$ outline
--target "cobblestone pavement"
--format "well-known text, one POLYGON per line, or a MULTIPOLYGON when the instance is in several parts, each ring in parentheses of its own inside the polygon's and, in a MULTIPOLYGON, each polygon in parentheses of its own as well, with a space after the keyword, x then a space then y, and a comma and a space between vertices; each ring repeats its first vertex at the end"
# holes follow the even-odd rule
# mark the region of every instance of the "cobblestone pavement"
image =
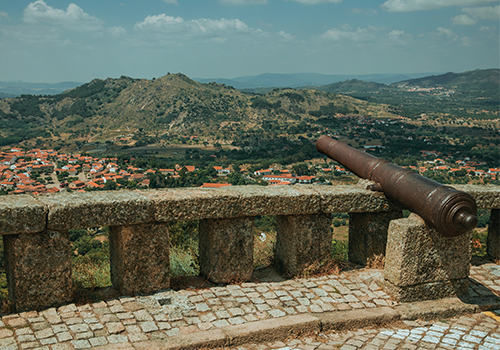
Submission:
POLYGON ((246 344, 242 346, 227 348, 233 350, 329 350, 333 349, 348 350, 403 349, 407 350, 420 349, 457 349, 500 350, 500 318, 495 312, 486 312, 450 319, 431 322, 423 321, 404 321, 390 327, 378 328, 367 328, 350 331, 317 333, 311 334, 301 337, 274 342, 259 344, 246 344))
MULTIPOLYGON (((314 278, 289 280, 282 282, 248 283, 196 290, 164 291, 149 296, 126 297, 79 306, 72 304, 39 312, 34 311, 2 316, 0 323, 0 349, 83 349, 109 345, 110 350, 122 343, 132 349, 141 342, 152 340, 161 340, 167 343, 169 338, 204 331, 212 331, 235 325, 250 324, 257 321, 307 313, 312 315, 345 310, 395 307, 399 304, 383 291, 376 282, 382 278, 382 270, 361 269, 344 272, 340 274, 314 278)), ((404 329, 364 330, 320 336, 329 338, 322 346, 326 350, 328 342, 333 342, 347 350, 359 348, 376 349, 383 344, 383 349, 413 349, 417 347, 400 347, 401 342, 415 341, 421 348, 433 348, 437 339, 441 348, 461 346, 465 349, 468 344, 479 349, 500 349, 497 320, 480 313, 472 318, 464 317, 449 322, 430 324, 406 324, 404 329)), ((471 267, 472 282, 469 293, 474 296, 491 296, 500 290, 500 266, 492 264, 471 267)), ((295 340, 290 340, 282 349, 295 349, 295 340)), ((300 349, 315 349, 314 345, 302 344, 300 349)), ((268 345, 261 344, 253 348, 268 349, 268 345)))

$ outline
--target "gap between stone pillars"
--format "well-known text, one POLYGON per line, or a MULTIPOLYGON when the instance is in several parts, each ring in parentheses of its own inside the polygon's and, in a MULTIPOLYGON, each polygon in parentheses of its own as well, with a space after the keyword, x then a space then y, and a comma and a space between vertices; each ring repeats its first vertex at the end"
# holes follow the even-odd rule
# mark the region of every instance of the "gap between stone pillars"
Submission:
POLYGON ((490 218, 488 226, 487 247, 487 252, 489 256, 495 259, 500 259, 500 209, 492 209, 490 214, 490 218))
POLYGON ((233 283, 239 281, 250 281, 253 270, 253 259, 254 233, 255 221, 254 217, 238 217, 240 218, 222 219, 205 219, 199 221, 199 256, 200 274, 209 280, 215 283, 233 283))
POLYGON ((349 247, 348 260, 356 264, 366 265, 368 260, 376 256, 385 256, 386 252, 387 239, 389 224, 391 220, 399 219, 403 217, 402 211, 397 211, 370 213, 349 213, 349 236, 348 243, 349 247))
POLYGON ((277 230, 276 253, 275 259, 285 276, 290 277, 297 275, 306 266, 325 259, 331 259, 332 229, 332 218, 331 214, 321 213, 322 214, 300 215, 277 216, 277 230))
POLYGON ((73 289, 71 263, 71 245, 68 231, 48 231, 32 234, 4 235, 3 237, 10 306, 17 312, 32 310, 41 310, 66 304, 73 300, 73 289))
POLYGON ((406 302, 464 296, 468 293, 471 252, 470 242, 471 236, 471 231, 457 237, 444 237, 435 230, 427 226, 423 220, 417 214, 411 214, 408 218, 391 221, 389 226, 384 273, 384 289, 399 301, 406 302))
POLYGON ((110 256, 111 278, 113 286, 123 295, 149 294, 161 290, 170 288, 170 265, 169 256, 170 240, 169 236, 168 223, 152 223, 150 224, 141 224, 125 226, 111 226, 109 235, 110 243, 110 256))

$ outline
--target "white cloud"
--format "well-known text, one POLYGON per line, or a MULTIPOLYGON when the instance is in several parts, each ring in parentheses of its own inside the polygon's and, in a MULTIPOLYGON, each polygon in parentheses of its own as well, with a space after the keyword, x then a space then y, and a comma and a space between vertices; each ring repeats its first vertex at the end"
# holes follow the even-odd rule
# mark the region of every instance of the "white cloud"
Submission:
POLYGON ((438 27, 437 30, 439 35, 444 35, 450 38, 456 38, 456 34, 451 30, 446 28, 440 27, 438 27))
POLYGON ((429 10, 457 6, 476 6, 485 3, 493 2, 498 0, 388 0, 381 5, 381 8, 389 12, 408 12, 424 10, 429 10))
POLYGON ((344 25, 340 28, 333 28, 328 30, 321 35, 322 39, 333 41, 354 41, 356 42, 373 40, 374 36, 374 32, 373 34, 375 28, 371 27, 365 28, 357 27, 359 28, 352 28, 348 25, 344 25))
POLYGON ((177 0, 163 0, 164 2, 168 4, 179 5, 177 0))
POLYGON ((2 11, 0 11, 0 21, 3 17, 4 18, 8 19, 9 17, 7 13, 2 11))
POLYGON ((118 26, 114 26, 107 29, 110 34, 114 36, 119 36, 124 35, 127 33, 125 29, 122 27, 118 26))
POLYGON ((219 0, 219 3, 227 5, 252 5, 263 4, 267 4, 267 0, 219 0))
POLYGON ((490 31, 491 28, 488 26, 482 26, 478 29, 481 31, 485 32, 490 31))
POLYGON ((187 20, 187 21, 180 17, 176 17, 168 16, 164 14, 146 17, 143 21, 135 24, 134 29, 140 31, 151 31, 173 35, 181 35, 205 37, 218 37, 236 33, 246 33, 250 31, 250 28, 243 22, 238 19, 227 19, 213 20, 204 18, 193 20, 187 20))
POLYGON ((469 47, 471 44, 471 39, 469 37, 465 36, 461 38, 462 45, 467 46, 465 47, 469 47))
POLYGON ((352 13, 357 14, 371 15, 375 15, 378 13, 377 10, 373 9, 359 8, 352 8, 351 11, 352 13))
POLYGON ((314 5, 322 3, 333 3, 337 4, 342 2, 342 0, 284 0, 287 1, 292 1, 307 5, 314 5))
POLYGON ((498 5, 494 7, 489 6, 485 7, 470 8, 466 8, 462 9, 462 11, 476 18, 484 19, 488 20, 490 19, 495 20, 499 20, 500 18, 500 5, 498 5))
POLYGON ((476 20, 473 19, 468 16, 463 14, 464 15, 459 15, 455 17, 452 19, 452 23, 456 25, 462 25, 467 26, 476 24, 476 20))
POLYGON ((48 24, 52 26, 60 25, 68 29, 79 31, 96 31, 102 29, 103 22, 95 17, 84 12, 80 7, 73 3, 69 4, 66 10, 56 9, 48 5, 42 0, 37 0, 26 7, 23 14, 23 21, 28 24, 48 24))
POLYGON ((279 31, 281 32, 278 32, 278 36, 284 40, 284 41, 291 42, 297 39, 296 38, 296 37, 291 34, 287 33, 283 31, 279 31))

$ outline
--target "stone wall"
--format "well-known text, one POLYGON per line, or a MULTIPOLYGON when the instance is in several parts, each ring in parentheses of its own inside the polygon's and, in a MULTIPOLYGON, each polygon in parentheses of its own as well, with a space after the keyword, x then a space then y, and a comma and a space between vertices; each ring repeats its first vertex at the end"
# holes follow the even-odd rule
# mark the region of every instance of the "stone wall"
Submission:
MULTIPOLYGON (((385 254, 385 244, 372 244, 386 241, 389 222, 400 217, 402 208, 386 198, 383 193, 369 191, 357 186, 325 186, 299 185, 270 187, 252 186, 235 186, 212 189, 195 188, 53 194, 36 196, 24 195, 0 197, 0 234, 5 236, 7 271, 11 303, 18 310, 41 309, 68 301, 72 285, 70 274, 70 245, 67 230, 72 229, 105 226, 110 226, 110 251, 112 279, 115 288, 124 294, 148 293, 169 287, 169 245, 168 222, 175 220, 200 220, 200 242, 199 251, 202 275, 219 283, 248 279, 251 273, 253 218, 258 215, 277 215, 277 258, 287 275, 292 276, 304 266, 328 254, 328 243, 331 239, 331 227, 328 223, 328 213, 349 213, 351 219, 350 240, 357 243, 350 248, 357 263, 363 263, 372 255, 385 254), (35 246, 40 246, 39 253, 23 256, 22 252, 35 246), (38 291, 33 293, 33 282, 38 291), (36 282, 29 276, 38 276, 36 282), (241 257, 231 262, 233 256, 241 257), (376 218, 376 225, 369 224, 376 218)), ((496 219, 500 208, 500 186, 463 186, 461 189, 471 194, 476 200, 478 207, 494 210, 496 219)), ((498 227, 491 227, 491 246, 499 243, 498 227)), ((498 218, 492 223, 498 226, 498 218)))

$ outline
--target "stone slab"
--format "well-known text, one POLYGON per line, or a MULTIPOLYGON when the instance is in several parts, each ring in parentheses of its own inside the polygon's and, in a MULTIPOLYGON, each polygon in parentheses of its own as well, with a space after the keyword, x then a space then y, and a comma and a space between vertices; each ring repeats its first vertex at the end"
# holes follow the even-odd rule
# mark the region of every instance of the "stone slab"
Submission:
POLYGON ((200 274, 215 283, 229 283, 237 281, 246 281, 250 280, 253 272, 254 217, 241 217, 230 219, 210 219, 200 220, 199 229, 199 256, 200 274))
POLYGON ((68 232, 45 231, 37 234, 4 235, 4 245, 6 261, 6 268, 9 292, 9 301, 16 311, 39 310, 68 303, 73 299, 73 290, 71 268, 71 245, 68 232))
POLYGON ((26 233, 35 233, 44 231, 46 227, 46 220, 48 210, 45 205, 30 195, 17 195, 15 196, 1 196, 0 203, 0 234, 2 235, 26 233))
POLYGON ((39 200, 49 208, 47 227, 53 230, 66 230, 71 229, 105 226, 131 225, 141 223, 153 222, 153 217, 149 200, 137 191, 131 191, 124 190, 120 191, 104 191, 79 193, 63 193, 47 195, 40 195, 39 200))
POLYGON ((310 264, 320 261, 326 258, 331 258, 332 226, 332 219, 331 214, 326 214, 299 215, 281 215, 277 216, 277 224, 276 229, 277 233, 276 250, 275 257, 280 268, 285 276, 295 276, 305 267, 310 264))
POLYGON ((301 333, 306 333, 321 330, 321 323, 318 318, 308 314, 302 314, 298 315, 292 315, 274 319, 270 319, 238 325, 226 327, 222 330, 229 336, 231 346, 235 346, 247 343, 252 343, 269 342, 289 337, 301 333))
POLYGON ((194 220, 209 218, 228 218, 244 216, 269 215, 286 215, 309 214, 324 212, 375 212, 393 210, 396 204, 387 200, 383 193, 371 191, 354 186, 328 186, 299 185, 295 186, 231 186, 215 189, 189 188, 138 191, 152 201, 155 221, 194 220))
POLYGON ((383 192, 380 192, 368 190, 360 186, 344 185, 336 185, 334 186, 322 186, 319 190, 322 201, 322 212, 330 213, 349 212, 378 212, 400 210, 400 208, 397 204, 386 197, 383 192))
POLYGON ((109 235, 110 243, 110 255, 111 279, 114 287, 123 295, 132 295, 150 293, 160 290, 169 288, 170 284, 170 265, 169 256, 170 242, 169 237, 168 224, 163 223, 159 224, 143 224, 124 226, 111 226, 109 235))
POLYGON ((465 302, 458 298, 443 298, 445 299, 413 302, 407 303, 403 303, 395 307, 402 320, 415 320, 420 319, 427 320, 444 319, 459 316, 457 315, 469 314, 481 311, 476 305, 468 302, 465 302))
POLYGON ((426 283, 465 279, 469 277, 471 255, 470 242, 471 232, 455 237, 444 237, 435 230, 428 227, 423 220, 415 214, 411 214, 408 218, 391 221, 389 226, 384 274, 384 278, 394 285, 400 287, 407 287, 426 283))
POLYGON ((399 286, 392 284, 389 280, 384 280, 383 283, 384 290, 393 297, 400 302, 409 302, 457 297, 461 297, 467 295, 469 287, 469 278, 463 278, 463 279, 443 281, 424 283, 416 285, 404 286, 399 286))
POLYGON ((147 341, 134 343, 134 348, 138 350, 187 350, 200 348, 205 349, 213 349, 230 345, 229 344, 229 339, 226 333, 220 329, 215 329, 207 331, 202 331, 170 337, 164 340, 159 339, 154 341, 147 341))
POLYGON ((457 189, 469 193, 475 200, 478 208, 485 209, 500 209, 500 186, 496 185, 453 185, 451 186, 457 189))
POLYGON ((357 310, 351 310, 332 312, 320 314, 317 316, 321 322, 322 326, 322 330, 334 330, 355 329, 387 323, 393 322, 399 319, 400 317, 399 313, 392 308, 388 307, 381 307, 379 308, 357 310))

